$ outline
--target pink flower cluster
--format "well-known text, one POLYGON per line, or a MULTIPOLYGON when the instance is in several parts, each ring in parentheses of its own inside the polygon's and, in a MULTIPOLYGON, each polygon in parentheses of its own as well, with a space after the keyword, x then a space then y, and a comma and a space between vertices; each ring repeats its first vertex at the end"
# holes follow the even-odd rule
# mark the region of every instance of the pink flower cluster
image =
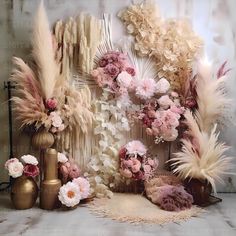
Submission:
POLYGON ((120 174, 127 178, 131 178, 137 180, 146 180, 152 177, 158 165, 158 164, 157 160, 153 159, 149 156, 148 156, 146 147, 139 141, 135 140, 128 143, 123 147, 121 148, 119 153, 120 161, 120 174))
POLYGON ((116 94, 121 94, 127 93, 127 91, 131 85, 132 77, 135 76, 135 70, 130 64, 128 61, 127 55, 123 53, 115 51, 105 53, 101 59, 100 59, 98 63, 98 67, 92 71, 92 75, 95 80, 99 86, 100 87, 106 87, 112 92, 116 94))
POLYGON ((79 177, 81 173, 80 169, 77 163, 76 163, 72 160, 67 160, 67 161, 63 163, 59 163, 59 175, 61 179, 62 183, 67 183, 67 182, 79 177))
POLYGON ((147 102, 143 109, 138 115, 138 119, 140 119, 145 127, 146 127, 146 131, 148 135, 152 135, 156 137, 156 142, 165 141, 173 141, 177 138, 178 134, 177 128, 180 123, 181 114, 184 112, 184 108, 180 106, 178 102, 176 102, 176 92, 170 96, 165 94, 158 99, 155 98, 147 102))
POLYGON ((39 175, 38 161, 37 160, 34 156, 30 155, 25 155, 21 157, 21 161, 18 161, 20 160, 16 158, 12 158, 6 161, 5 166, 5 167, 8 171, 8 173, 11 177, 15 178, 19 177, 23 175, 30 177, 35 177, 39 175))

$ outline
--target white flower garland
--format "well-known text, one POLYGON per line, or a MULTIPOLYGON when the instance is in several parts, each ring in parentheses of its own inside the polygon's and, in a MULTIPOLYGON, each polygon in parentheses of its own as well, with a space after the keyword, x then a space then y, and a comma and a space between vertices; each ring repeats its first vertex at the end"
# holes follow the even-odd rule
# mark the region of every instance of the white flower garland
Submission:
MULTIPOLYGON (((95 116, 95 125, 94 134, 99 136, 98 146, 95 149, 95 153, 92 157, 88 165, 89 173, 88 175, 91 187, 92 194, 98 197, 102 197, 106 196, 111 197, 113 193, 109 188, 113 188, 117 186, 120 182, 124 181, 119 172, 119 160, 118 153, 121 146, 124 145, 126 138, 123 133, 130 131, 130 126, 128 120, 126 116, 126 109, 127 104, 122 103, 122 101, 114 99, 109 99, 110 92, 104 90, 102 94, 101 99, 96 101, 95 104, 96 109, 95 116)), ((135 106, 132 108, 135 109, 135 106)))

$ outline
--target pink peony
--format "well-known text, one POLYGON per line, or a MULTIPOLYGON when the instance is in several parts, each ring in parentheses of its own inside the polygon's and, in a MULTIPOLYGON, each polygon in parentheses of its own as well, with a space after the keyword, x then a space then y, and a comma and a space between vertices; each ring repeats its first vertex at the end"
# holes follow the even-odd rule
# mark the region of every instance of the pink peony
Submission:
POLYGON ((35 177, 39 175, 39 170, 38 166, 30 164, 26 164, 24 168, 23 173, 27 176, 35 177))
POLYGON ((146 78, 148 79, 141 79, 138 83, 136 89, 136 93, 137 97, 141 98, 142 99, 149 99, 154 95, 156 88, 156 83, 154 79, 146 78))
POLYGON ((131 142, 127 143, 125 147, 127 151, 127 154, 139 155, 142 156, 146 154, 147 150, 145 146, 138 140, 132 140, 134 141, 129 141, 131 142))
POLYGON ((10 176, 14 178, 20 177, 23 173, 24 166, 23 165, 20 161, 11 161, 13 162, 9 162, 7 166, 8 171, 10 176))
POLYGON ((90 185, 88 180, 84 178, 80 177, 79 177, 75 179, 73 179, 72 183, 74 183, 79 187, 80 191, 81 199, 84 199, 88 197, 89 195, 90 189, 90 185))
POLYGON ((47 100, 46 103, 46 107, 51 110, 54 110, 57 106, 57 100, 55 98, 51 98, 47 100))

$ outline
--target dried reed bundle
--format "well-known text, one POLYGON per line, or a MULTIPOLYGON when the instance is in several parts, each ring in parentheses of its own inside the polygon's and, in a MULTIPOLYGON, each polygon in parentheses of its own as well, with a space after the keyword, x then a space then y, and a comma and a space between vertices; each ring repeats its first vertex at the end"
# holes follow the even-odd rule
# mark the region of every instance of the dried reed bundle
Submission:
POLYGON ((32 42, 33 49, 32 53, 38 68, 38 77, 41 84, 42 92, 45 99, 48 99, 53 97, 54 88, 58 74, 58 67, 55 60, 55 57, 52 37, 47 17, 43 3, 43 1, 41 1, 40 5, 36 14, 35 21, 33 29, 33 33, 32 42))
POLYGON ((228 119, 231 113, 230 111, 232 106, 232 100, 227 97, 228 93, 227 94, 226 83, 227 78, 226 74, 219 76, 218 80, 213 77, 211 66, 206 60, 201 60, 198 65, 198 73, 196 83, 196 88, 198 109, 196 113, 198 123, 201 131, 209 132, 213 126, 215 122, 225 123, 224 120, 228 119))

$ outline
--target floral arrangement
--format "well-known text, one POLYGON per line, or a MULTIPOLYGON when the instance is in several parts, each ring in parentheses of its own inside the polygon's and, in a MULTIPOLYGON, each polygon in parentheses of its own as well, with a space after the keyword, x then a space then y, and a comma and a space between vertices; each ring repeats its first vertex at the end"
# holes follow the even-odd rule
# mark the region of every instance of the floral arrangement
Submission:
POLYGON ((67 183, 67 182, 79 177, 81 173, 81 171, 77 163, 75 163, 75 161, 71 159, 69 160, 64 153, 62 153, 58 152, 58 169, 60 178, 62 182, 63 183, 67 183))
POLYGON ((6 161, 5 166, 5 167, 8 171, 9 175, 14 178, 17 178, 23 175, 29 177, 35 177, 39 175, 38 161, 34 156, 30 155, 23 155, 20 159, 20 160, 16 158, 12 158, 6 161))
POLYGON ((90 191, 90 186, 89 182, 86 178, 82 177, 81 176, 81 171, 79 167, 75 161, 67 158, 66 154, 58 152, 58 168, 59 176, 61 180, 64 185, 60 188, 58 197, 62 204, 66 206, 67 207, 74 207, 80 203, 80 201, 85 199, 89 197, 90 191))
POLYGON ((117 95, 123 95, 127 94, 128 90, 131 85, 132 79, 134 75, 135 77, 135 70, 130 64, 128 60, 128 56, 123 53, 118 51, 110 51, 106 53, 99 59, 98 63, 99 67, 98 67, 91 72, 92 75, 99 87, 106 87, 111 92, 117 95))
POLYGON ((21 122, 21 127, 29 126, 33 126, 36 130, 41 129, 45 129, 58 135, 57 141, 63 140, 61 143, 66 150, 67 148, 69 139, 64 137, 69 133, 76 132, 86 133, 88 129, 92 124, 93 115, 90 109, 91 97, 90 90, 85 86, 79 90, 72 85, 67 75, 60 73, 60 65, 56 58, 56 54, 58 46, 53 39, 44 7, 42 1, 37 12, 33 29, 32 46, 32 54, 36 66, 32 67, 28 65, 20 58, 13 58, 13 62, 15 67, 11 76, 10 81, 15 84, 15 93, 12 99, 13 103, 13 109, 16 114, 17 119, 21 122))
POLYGON ((155 136, 155 142, 158 143, 161 141, 175 141, 178 136, 178 132, 177 128, 180 124, 180 119, 185 109, 181 106, 178 98, 178 94, 175 92, 173 92, 168 95, 164 95, 158 98, 154 98, 146 102, 143 108, 138 114, 137 118, 142 121, 143 124, 146 129, 147 134, 155 136))
POLYGON ((219 134, 216 130, 217 126, 217 122, 223 123, 226 119, 225 114, 230 114, 231 100, 227 99, 226 78, 227 69, 226 71, 222 66, 217 74, 217 78, 213 80, 213 75, 210 62, 203 60, 198 63, 198 73, 196 76, 196 85, 195 87, 197 108, 193 111, 187 110, 184 114, 185 120, 184 122, 187 129, 182 140, 182 147, 181 151, 176 153, 174 158, 170 161, 173 161, 172 165, 174 168, 174 173, 178 174, 182 179, 193 178, 203 180, 207 180, 213 188, 214 192, 216 192, 216 188, 215 181, 222 181, 221 175, 226 174, 231 174, 230 169, 232 168, 231 161, 232 157, 228 157, 224 154, 229 148, 225 144, 218 141, 219 134))
POLYGON ((123 176, 127 178, 131 178, 135 180, 147 180, 153 176, 158 164, 157 160, 152 158, 148 156, 146 147, 138 140, 133 140, 128 143, 123 147, 121 148, 119 153, 120 163, 120 172, 123 176))
POLYGON ((202 41, 192 30, 190 24, 186 21, 174 20, 170 19, 164 20, 161 16, 155 4, 149 1, 144 1, 140 4, 134 4, 125 9, 120 11, 118 15, 126 27, 129 34, 133 35, 135 41, 134 45, 135 49, 139 54, 141 56, 152 56, 158 70, 158 75, 160 78, 164 77, 169 79, 172 88, 182 96, 184 94, 186 81, 191 77, 192 69, 192 64, 195 58, 199 53, 199 51, 202 47, 202 41))

